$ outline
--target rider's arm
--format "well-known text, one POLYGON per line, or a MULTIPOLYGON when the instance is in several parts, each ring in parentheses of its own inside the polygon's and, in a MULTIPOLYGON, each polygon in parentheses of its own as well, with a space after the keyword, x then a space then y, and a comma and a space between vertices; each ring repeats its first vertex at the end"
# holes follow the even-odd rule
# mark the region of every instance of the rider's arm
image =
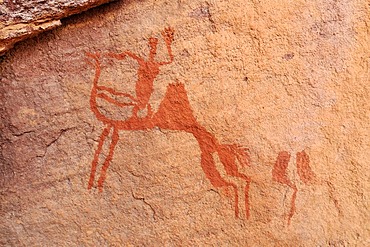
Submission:
POLYGON ((129 51, 126 51, 121 54, 125 54, 130 57, 138 61, 138 62, 142 62, 143 60, 142 58, 133 53, 129 51))
POLYGON ((170 59, 169 61, 165 61, 157 63, 160 65, 166 65, 172 63, 174 59, 174 57, 172 53, 171 45, 170 44, 166 44, 168 52, 170 59))
POLYGON ((125 51, 121 53, 116 53, 108 52, 106 55, 110 57, 115 58, 119 60, 123 60, 126 56, 128 56, 138 61, 139 62, 143 61, 143 59, 137 55, 129 51, 125 51))
POLYGON ((168 61, 159 62, 158 64, 160 65, 164 65, 172 63, 174 59, 174 57, 172 53, 171 45, 173 40, 174 34, 174 30, 171 28, 166 28, 166 29, 162 31, 162 36, 165 42, 167 49, 170 60, 168 61))

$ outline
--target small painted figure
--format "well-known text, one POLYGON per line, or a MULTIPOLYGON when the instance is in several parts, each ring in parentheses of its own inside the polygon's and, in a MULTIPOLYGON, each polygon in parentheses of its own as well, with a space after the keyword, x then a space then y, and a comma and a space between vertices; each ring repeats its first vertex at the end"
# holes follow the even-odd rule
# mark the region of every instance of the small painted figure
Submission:
POLYGON ((130 97, 135 103, 133 110, 133 117, 137 117, 138 111, 147 108, 147 117, 150 117, 153 113, 150 104, 148 103, 150 98, 153 91, 154 80, 160 72, 160 66, 169 64, 173 62, 174 58, 171 47, 174 37, 174 30, 171 28, 167 28, 161 33, 165 42, 169 57, 169 61, 158 62, 155 59, 157 52, 158 38, 150 37, 148 43, 150 48, 149 55, 147 59, 142 58, 138 55, 133 53, 130 51, 125 51, 119 54, 113 53, 108 53, 108 56, 116 58, 122 61, 127 56, 131 57, 137 61, 139 66, 137 74, 138 78, 135 89, 136 94, 136 98, 130 97))

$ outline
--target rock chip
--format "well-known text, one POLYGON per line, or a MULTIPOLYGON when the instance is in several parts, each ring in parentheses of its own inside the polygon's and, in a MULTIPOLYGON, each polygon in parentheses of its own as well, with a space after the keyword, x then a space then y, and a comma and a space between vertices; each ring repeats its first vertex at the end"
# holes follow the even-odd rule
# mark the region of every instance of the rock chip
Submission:
POLYGON ((113 0, 56 0, 49 1, 31 0, 22 1, 17 0, 0 0, 0 55, 2 55, 8 50, 13 47, 15 43, 40 33, 57 27, 61 25, 61 19, 68 16, 85 11, 90 8, 98 6, 104 3, 109 2, 113 0))

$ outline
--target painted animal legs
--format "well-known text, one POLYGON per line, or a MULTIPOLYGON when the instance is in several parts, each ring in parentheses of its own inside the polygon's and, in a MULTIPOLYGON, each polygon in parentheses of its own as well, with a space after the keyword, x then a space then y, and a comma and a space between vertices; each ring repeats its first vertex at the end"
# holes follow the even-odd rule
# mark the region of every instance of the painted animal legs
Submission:
POLYGON ((237 160, 241 163, 247 164, 249 159, 249 157, 247 153, 240 149, 238 149, 236 145, 220 145, 218 148, 218 153, 220 160, 224 167, 227 174, 227 175, 244 180, 246 184, 244 189, 245 201, 245 208, 246 218, 248 219, 250 215, 249 202, 249 189, 251 181, 251 178, 243 174, 238 171, 238 167, 236 161, 237 160))
POLYGON ((93 162, 92 160, 92 165, 91 170, 90 177, 88 185, 88 189, 91 189, 93 185, 95 177, 95 175, 98 163, 99 157, 103 147, 104 142, 110 131, 111 127, 112 126, 110 126, 105 127, 105 128, 100 136, 98 146, 95 152, 93 162))
POLYGON ((108 168, 113 157, 115 147, 118 142, 119 138, 119 136, 117 128, 114 127, 113 130, 112 140, 109 149, 109 153, 105 160, 101 170, 100 177, 98 181, 98 184, 99 192, 102 192, 103 184, 105 180, 106 176, 106 172, 108 168))
POLYGON ((210 181, 213 186, 218 187, 232 187, 234 191, 234 203, 235 217, 239 217, 239 202, 238 189, 236 185, 223 179, 220 174, 217 170, 214 160, 212 156, 212 153, 208 151, 203 149, 205 147, 201 146, 201 165, 203 170, 206 175, 206 176, 210 181))
POLYGON ((290 159, 290 155, 289 153, 285 151, 281 151, 278 155, 276 162, 272 171, 273 180, 289 187, 293 190, 293 194, 291 200, 291 205, 290 210, 288 216, 288 225, 290 224, 292 216, 294 215, 296 209, 295 204, 295 202, 298 190, 295 184, 292 183, 288 177, 287 170, 290 159))

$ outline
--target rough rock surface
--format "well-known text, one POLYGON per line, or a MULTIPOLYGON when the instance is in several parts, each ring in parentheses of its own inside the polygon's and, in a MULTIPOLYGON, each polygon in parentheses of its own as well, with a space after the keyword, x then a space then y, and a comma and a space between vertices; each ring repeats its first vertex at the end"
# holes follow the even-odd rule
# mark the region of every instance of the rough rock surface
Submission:
POLYGON ((69 18, 62 27, 20 43, 0 59, 0 145, 0 246, 335 246, 369 246, 370 136, 370 30, 369 3, 365 0, 343 1, 330 0, 266 1, 243 0, 221 1, 146 1, 115 2, 69 18))
POLYGON ((0 55, 4 54, 9 49, 13 47, 16 42, 20 41, 44 31, 49 30, 61 25, 60 19, 73 14, 79 13, 93 7, 94 7, 113 0, 54 0, 50 1, 38 0, 28 0, 24 1, 16 0, 0 0, 0 55))

